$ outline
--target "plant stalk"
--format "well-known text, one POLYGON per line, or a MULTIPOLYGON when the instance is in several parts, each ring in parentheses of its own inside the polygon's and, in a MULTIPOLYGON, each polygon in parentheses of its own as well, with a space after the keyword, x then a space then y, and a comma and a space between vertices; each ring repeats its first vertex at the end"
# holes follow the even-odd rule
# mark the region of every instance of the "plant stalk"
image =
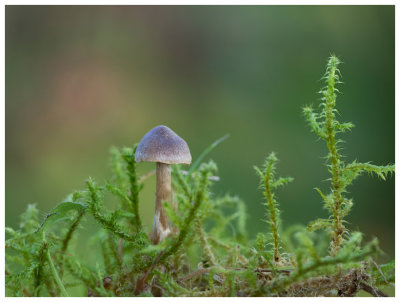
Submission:
POLYGON ((61 292, 63 296, 68 297, 70 297, 69 296, 59 276, 51 258, 51 256, 48 248, 46 252, 46 257, 50 267, 51 272, 61 292))
POLYGON ((334 213, 334 228, 332 236, 331 256, 336 256, 343 242, 343 238, 342 237, 344 230, 342 218, 340 214, 341 206, 343 202, 343 198, 339 190, 340 184, 339 185, 340 165, 340 155, 338 154, 335 137, 336 131, 334 127, 334 122, 335 118, 334 109, 336 101, 335 87, 335 78, 337 70, 336 65, 333 65, 328 75, 328 86, 326 96, 326 119, 327 141, 327 145, 330 154, 329 157, 331 165, 332 181, 331 180, 335 206, 334 213))

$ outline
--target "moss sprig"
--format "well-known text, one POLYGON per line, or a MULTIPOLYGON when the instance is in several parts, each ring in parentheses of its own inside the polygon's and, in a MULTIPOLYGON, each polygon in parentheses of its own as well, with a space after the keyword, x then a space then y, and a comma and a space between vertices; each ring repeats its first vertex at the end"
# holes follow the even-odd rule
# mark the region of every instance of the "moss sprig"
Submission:
POLYGON ((143 184, 139 185, 137 176, 136 171, 135 152, 136 152, 137 145, 135 145, 134 148, 124 148, 122 156, 126 163, 127 167, 127 173, 129 180, 129 199, 131 202, 131 206, 134 217, 136 230, 138 231, 142 229, 142 225, 139 213, 139 193, 142 188, 143 184))
POLYGON ((266 200, 265 204, 267 213, 267 221, 270 226, 271 232, 270 234, 272 238, 273 244, 273 257, 272 262, 276 265, 280 262, 281 258, 280 251, 280 239, 279 232, 281 220, 280 217, 280 211, 278 206, 278 202, 276 200, 274 190, 294 180, 290 177, 282 178, 283 177, 276 178, 275 174, 276 168, 276 164, 278 160, 274 152, 272 152, 266 159, 262 171, 259 167, 254 167, 260 179, 260 187, 266 200))
POLYGON ((343 156, 340 152, 343 141, 338 138, 338 134, 348 131, 355 126, 349 122, 342 123, 337 120, 338 111, 336 107, 337 94, 339 91, 335 86, 340 83, 340 72, 338 67, 341 62, 338 57, 332 55, 328 60, 325 73, 322 79, 324 80, 326 85, 321 89, 320 94, 322 95, 320 105, 321 111, 317 113, 309 106, 303 108, 303 112, 312 130, 317 136, 325 141, 328 150, 327 163, 328 170, 331 175, 331 189, 328 194, 324 194, 319 188, 316 188, 330 213, 332 218, 326 219, 319 219, 313 222, 309 226, 309 230, 324 229, 328 229, 331 234, 331 255, 333 256, 337 254, 343 244, 348 231, 344 224, 344 219, 350 212, 354 202, 346 196, 347 188, 362 172, 373 173, 385 181, 387 174, 394 173, 394 165, 380 166, 373 165, 369 163, 359 163, 355 161, 349 164, 344 163, 343 156))

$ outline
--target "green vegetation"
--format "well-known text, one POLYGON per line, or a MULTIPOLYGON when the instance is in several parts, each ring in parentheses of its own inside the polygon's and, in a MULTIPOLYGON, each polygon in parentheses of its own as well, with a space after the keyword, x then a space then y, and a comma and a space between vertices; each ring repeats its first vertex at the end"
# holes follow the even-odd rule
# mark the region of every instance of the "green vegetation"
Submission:
POLYGON ((344 219, 349 213, 353 205, 352 199, 349 199, 344 196, 347 191, 347 188, 362 172, 375 173, 384 181, 388 173, 393 173, 395 169, 394 165, 380 166, 376 166, 369 163, 358 163, 357 161, 347 164, 342 160, 343 156, 340 153, 340 146, 343 141, 337 138, 337 134, 347 131, 355 126, 350 122, 341 123, 335 119, 338 112, 336 108, 336 101, 338 89, 334 86, 340 81, 340 72, 338 68, 340 61, 336 56, 331 56, 328 61, 326 72, 323 78, 327 85, 320 91, 322 101, 320 105, 322 109, 320 113, 314 113, 311 107, 305 107, 303 110, 307 120, 314 132, 325 141, 329 152, 327 156, 328 162, 327 166, 331 177, 331 192, 325 196, 318 187, 316 189, 323 199, 326 207, 331 214, 331 218, 327 219, 320 219, 314 222, 309 225, 309 230, 314 230, 320 228, 327 228, 331 233, 331 253, 334 257, 338 252, 344 241, 343 235, 348 232, 344 225, 344 219))
POLYGON ((234 195, 215 196, 210 189, 216 179, 217 165, 212 161, 202 163, 203 158, 225 138, 220 139, 208 147, 187 173, 179 164, 172 167, 173 204, 163 203, 173 227, 172 235, 158 245, 152 245, 142 226, 139 214, 139 194, 145 178, 138 178, 134 158, 135 148, 111 149, 112 178, 104 184, 99 184, 89 177, 85 189, 73 193, 51 211, 41 223, 36 205, 30 205, 22 215, 19 229, 6 228, 8 238, 6 242, 6 288, 8 296, 153 296, 354 296, 362 290, 374 296, 386 296, 380 288, 394 284, 394 261, 379 266, 373 259, 381 253, 377 239, 362 245, 362 233, 347 230, 345 219, 353 205, 346 188, 363 172, 374 173, 384 180, 388 174, 394 172, 394 165, 380 166, 355 162, 346 165, 340 152, 341 141, 336 136, 354 126, 350 123, 339 123, 336 119, 336 85, 339 81, 338 58, 333 55, 328 61, 320 113, 314 113, 310 106, 303 109, 313 131, 326 142, 328 149, 327 165, 331 178, 331 191, 326 194, 317 189, 330 213, 329 219, 318 219, 307 227, 291 225, 282 231, 278 201, 274 190, 293 180, 276 176, 276 156, 273 152, 268 156, 262 169, 255 168, 261 180, 261 189, 266 200, 266 216, 271 232, 261 232, 251 239, 246 232, 246 204, 234 195), (99 227, 89 241, 102 251, 95 267, 90 265, 80 258, 79 249, 83 243, 79 240, 87 230, 82 228, 83 220, 94 219, 99 227), (112 211, 103 206, 106 199, 118 200, 118 207, 112 211))
POLYGON ((290 177, 286 178, 281 178, 275 179, 275 175, 274 175, 277 158, 275 154, 271 153, 266 159, 263 171, 256 167, 254 167, 260 178, 261 185, 261 189, 263 190, 265 198, 267 201, 266 206, 268 218, 267 222, 270 224, 271 230, 271 237, 269 240, 270 242, 272 238, 273 246, 273 261, 276 266, 280 262, 281 258, 279 250, 280 248, 279 238, 280 218, 280 212, 278 207, 278 203, 275 199, 272 190, 294 180, 290 177))

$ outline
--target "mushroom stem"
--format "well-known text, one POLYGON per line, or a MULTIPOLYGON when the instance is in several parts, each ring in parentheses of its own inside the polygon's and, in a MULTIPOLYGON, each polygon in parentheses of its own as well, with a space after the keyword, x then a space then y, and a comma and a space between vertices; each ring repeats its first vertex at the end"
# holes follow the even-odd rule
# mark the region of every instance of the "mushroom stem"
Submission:
POLYGON ((170 232, 168 218, 162 203, 164 201, 171 202, 171 170, 170 165, 165 163, 157 162, 156 165, 156 190, 155 209, 155 213, 153 221, 153 227, 151 236, 151 240, 153 244, 157 244, 162 241, 170 232))

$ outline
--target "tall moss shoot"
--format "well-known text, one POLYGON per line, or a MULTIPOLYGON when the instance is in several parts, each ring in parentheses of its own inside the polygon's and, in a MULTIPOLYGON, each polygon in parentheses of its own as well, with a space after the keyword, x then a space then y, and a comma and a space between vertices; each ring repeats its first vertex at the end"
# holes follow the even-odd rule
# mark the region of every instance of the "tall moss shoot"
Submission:
POLYGON ((280 251, 280 240, 279 236, 280 226, 280 213, 277 200, 275 198, 275 194, 273 190, 286 184, 294 180, 290 177, 284 178, 280 177, 276 179, 275 172, 277 159, 276 154, 272 152, 266 159, 264 166, 262 171, 257 166, 255 169, 260 178, 260 186, 263 192, 266 202, 265 204, 267 213, 267 222, 269 223, 271 230, 271 236, 273 244, 273 261, 275 265, 278 264, 281 259, 280 251))
POLYGON ((328 149, 327 162, 328 171, 331 175, 331 190, 326 195, 318 188, 316 188, 317 192, 321 195, 326 207, 331 214, 331 218, 327 219, 318 219, 309 225, 309 229, 313 230, 321 228, 330 230, 331 234, 331 254, 335 256, 344 242, 344 238, 348 231, 344 224, 344 218, 349 214, 353 204, 352 199, 346 196, 348 186, 363 172, 374 173, 384 180, 387 174, 394 172, 394 165, 378 166, 367 163, 359 163, 355 161, 348 164, 343 160, 343 156, 340 151, 344 141, 338 138, 338 135, 347 131, 355 126, 349 122, 340 123, 336 118, 338 111, 336 107, 337 91, 336 84, 340 83, 340 72, 338 67, 341 62, 336 56, 331 56, 328 61, 325 73, 323 77, 325 81, 325 85, 320 92, 322 96, 320 106, 322 110, 316 114, 311 107, 304 107, 303 111, 312 131, 325 141, 328 149))

